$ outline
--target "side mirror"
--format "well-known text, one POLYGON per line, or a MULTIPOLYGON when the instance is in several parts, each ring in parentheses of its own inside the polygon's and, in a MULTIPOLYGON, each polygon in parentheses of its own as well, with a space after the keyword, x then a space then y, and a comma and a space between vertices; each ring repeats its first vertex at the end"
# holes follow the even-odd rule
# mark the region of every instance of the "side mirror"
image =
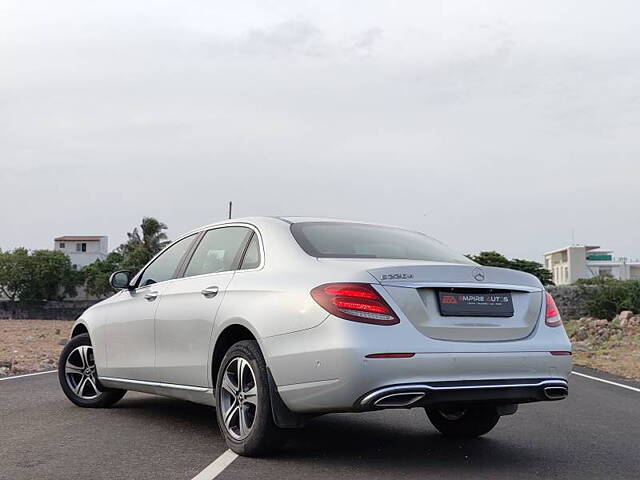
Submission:
POLYGON ((120 270, 122 271, 117 271, 112 274, 109 279, 110 284, 114 289, 119 290, 126 289, 130 289, 130 282, 133 275, 131 271, 125 270, 120 270))

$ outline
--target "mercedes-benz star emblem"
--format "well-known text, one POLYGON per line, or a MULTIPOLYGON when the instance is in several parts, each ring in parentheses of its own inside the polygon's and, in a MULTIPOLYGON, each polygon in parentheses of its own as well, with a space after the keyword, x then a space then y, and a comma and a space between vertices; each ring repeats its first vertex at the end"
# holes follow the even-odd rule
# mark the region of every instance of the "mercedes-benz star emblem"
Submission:
POLYGON ((480 282, 485 280, 485 274, 483 270, 481 268, 477 267, 473 270, 473 277, 476 281, 480 282))

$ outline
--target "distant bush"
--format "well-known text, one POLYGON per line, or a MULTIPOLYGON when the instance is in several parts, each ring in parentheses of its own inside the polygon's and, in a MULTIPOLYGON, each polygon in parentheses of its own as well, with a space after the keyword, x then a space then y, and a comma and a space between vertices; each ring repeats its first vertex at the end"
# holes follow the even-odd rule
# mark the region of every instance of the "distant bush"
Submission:
POLYGON ((640 280, 633 280, 623 281, 608 277, 597 277, 586 280, 582 279, 577 281, 576 285, 584 296, 586 300, 586 308, 589 312, 589 315, 600 318, 611 319, 620 312, 626 310, 630 310, 636 313, 640 312, 640 280))

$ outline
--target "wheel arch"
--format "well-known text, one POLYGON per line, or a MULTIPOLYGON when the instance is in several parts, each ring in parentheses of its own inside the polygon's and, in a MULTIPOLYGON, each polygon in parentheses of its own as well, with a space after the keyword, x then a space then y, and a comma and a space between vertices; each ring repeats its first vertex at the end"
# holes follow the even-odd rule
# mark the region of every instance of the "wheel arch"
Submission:
POLYGON ((257 337, 248 327, 239 323, 234 323, 224 327, 216 339, 211 358, 211 378, 213 387, 215 388, 218 372, 224 356, 228 349, 234 344, 243 340, 252 340, 257 342, 257 337))
POLYGON ((72 328, 71 333, 69 338, 73 338, 79 335, 84 334, 89 334, 89 331, 87 327, 82 321, 78 320, 72 328))
POLYGON ((223 328, 216 340, 212 355, 211 374, 213 387, 215 392, 217 378, 220 367, 225 354, 230 347, 238 341, 247 340, 252 340, 257 342, 266 364, 267 370, 271 409, 274 421, 277 426, 281 428, 297 428, 303 426, 306 422, 306 418, 289 410, 281 398, 271 372, 266 358, 257 336, 245 325, 238 323, 233 323, 223 328))

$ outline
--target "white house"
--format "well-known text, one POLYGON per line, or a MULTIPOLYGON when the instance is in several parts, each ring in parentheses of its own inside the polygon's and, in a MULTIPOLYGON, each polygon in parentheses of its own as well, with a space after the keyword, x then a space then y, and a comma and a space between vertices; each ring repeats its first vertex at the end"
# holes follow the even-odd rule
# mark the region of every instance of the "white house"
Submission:
POLYGON ((564 285, 573 283, 579 279, 586 279, 598 276, 611 276, 621 280, 640 279, 640 259, 631 260, 625 257, 614 257, 613 252, 609 250, 601 250, 599 246, 570 246, 549 252, 544 254, 544 266, 552 272, 553 280, 556 285, 564 285))
POLYGON ((79 269, 99 259, 104 260, 108 254, 108 236, 62 236, 54 239, 54 250, 62 251, 69 257, 75 269, 79 269))

